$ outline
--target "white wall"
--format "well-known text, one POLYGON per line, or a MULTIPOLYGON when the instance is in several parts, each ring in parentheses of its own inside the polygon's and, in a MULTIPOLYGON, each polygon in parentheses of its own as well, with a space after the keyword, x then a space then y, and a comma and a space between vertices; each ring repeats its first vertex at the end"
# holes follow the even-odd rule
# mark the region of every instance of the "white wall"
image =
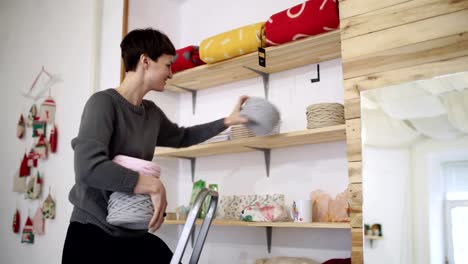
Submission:
POLYGON ((413 147, 412 151, 413 161, 412 159, 414 173, 413 176, 413 181, 418 187, 413 194, 413 203, 419 209, 415 211, 413 221, 414 235, 419 242, 415 248, 415 256, 414 263, 441 263, 445 260, 444 225, 444 182, 442 164, 451 161, 468 160, 468 136, 466 136, 455 140, 443 141, 427 140, 419 143, 413 147))
POLYGON ((363 156, 362 174, 363 180, 363 222, 368 225, 377 224, 381 224, 384 239, 373 241, 372 247, 369 240, 365 240, 364 251, 364 258, 366 263, 396 264, 408 264, 412 263, 409 254, 406 249, 411 238, 411 233, 407 227, 408 219, 411 219, 410 209, 411 204, 407 203, 408 199, 408 194, 411 190, 411 151, 409 147, 405 148, 380 148, 363 145, 363 156))
POLYGON ((17 0, 0 1, 0 18, 2 42, 0 49, 0 78, 2 82, 3 102, 1 106, 3 128, 0 140, 2 144, 0 164, 2 171, 0 178, 0 234, 0 263, 60 263, 63 244, 72 207, 68 200, 68 193, 74 181, 73 156, 70 141, 77 133, 82 109, 92 90, 91 72, 94 1, 48 0, 37 1, 17 0), (17 203, 21 211, 21 228, 23 227, 29 210, 31 217, 37 208, 38 202, 26 200, 20 195, 12 192, 13 174, 19 167, 26 143, 16 138, 16 127, 20 113, 26 114, 32 102, 20 96, 20 91, 26 91, 43 65, 62 80, 52 87, 52 96, 56 99, 57 107, 56 121, 59 135, 58 150, 57 154, 52 154, 48 161, 38 164, 44 175, 44 188, 46 193, 50 185, 57 202, 57 216, 55 220, 47 220, 45 236, 37 236, 34 245, 21 244, 21 236, 12 232, 12 219, 17 203))
POLYGON ((444 214, 444 180, 442 168, 443 162, 468 160, 468 138, 466 136, 455 140, 441 141, 428 139, 420 140, 406 149, 377 148, 364 145, 363 150, 363 214, 365 224, 381 223, 383 231, 383 239, 375 241, 372 249, 369 242, 365 240, 364 257, 365 263, 378 263, 399 264, 410 263, 414 264, 443 263, 445 259, 444 214))

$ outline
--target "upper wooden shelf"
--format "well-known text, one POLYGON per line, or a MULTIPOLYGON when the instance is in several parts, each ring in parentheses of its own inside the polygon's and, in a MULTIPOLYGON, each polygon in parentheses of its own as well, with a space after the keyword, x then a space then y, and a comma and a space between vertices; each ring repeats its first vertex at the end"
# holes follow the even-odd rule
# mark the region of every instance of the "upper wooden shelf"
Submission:
POLYGON ((339 30, 334 31, 276 46, 266 48, 266 61, 267 67, 262 67, 258 65, 258 54, 255 52, 213 64, 206 64, 174 74, 173 78, 167 82, 166 89, 171 91, 180 92, 188 92, 177 87, 193 90, 201 90, 215 86, 251 78, 259 76, 248 68, 267 73, 272 73, 286 70, 310 64, 317 63, 341 57, 341 43, 339 30))
POLYGON ((160 157, 174 157, 191 158, 230 153, 237 153, 242 152, 255 151, 255 148, 270 149, 287 147, 308 144, 312 144, 325 142, 345 140, 346 138, 346 129, 345 125, 337 125, 328 127, 285 133, 269 136, 244 138, 235 140, 197 145, 186 148, 164 148, 156 147, 154 155, 160 157))
MULTIPOLYGON (((308 223, 286 222, 247 222, 236 220, 213 220, 212 226, 227 226, 250 227, 271 227, 294 228, 313 228, 336 229, 349 229, 350 227, 349 222, 336 222, 338 223, 330 222, 318 222, 308 223)), ((185 224, 185 220, 165 220, 163 224, 170 225, 181 225, 185 224)), ((203 222, 199 218, 196 222, 197 225, 199 225, 203 222)))

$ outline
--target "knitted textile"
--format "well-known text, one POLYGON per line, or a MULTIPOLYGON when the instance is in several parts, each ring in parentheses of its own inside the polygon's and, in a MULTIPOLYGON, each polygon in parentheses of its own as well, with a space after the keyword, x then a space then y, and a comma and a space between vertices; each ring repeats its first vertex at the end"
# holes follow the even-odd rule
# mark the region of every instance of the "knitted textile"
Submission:
POLYGON ((249 121, 246 125, 247 128, 257 136, 263 136, 269 134, 280 121, 280 114, 278 110, 275 105, 264 99, 259 97, 249 97, 246 101, 240 112, 241 115, 247 117, 249 121))

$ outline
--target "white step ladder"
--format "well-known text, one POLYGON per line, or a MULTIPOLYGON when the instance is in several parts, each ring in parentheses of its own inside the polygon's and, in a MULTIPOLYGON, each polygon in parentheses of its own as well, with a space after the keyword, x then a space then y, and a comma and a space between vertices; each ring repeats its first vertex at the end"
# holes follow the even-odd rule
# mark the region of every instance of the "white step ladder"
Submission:
POLYGON ((207 197, 211 197, 211 199, 208 211, 201 226, 200 230, 193 249, 189 264, 197 264, 199 260, 206 238, 208 232, 212 221, 215 216, 215 213, 218 201, 218 192, 205 188, 200 191, 189 213, 181 235, 172 258, 170 264, 179 264, 182 258, 191 234, 194 235, 191 231, 195 228, 196 219, 202 207, 203 203, 207 197))

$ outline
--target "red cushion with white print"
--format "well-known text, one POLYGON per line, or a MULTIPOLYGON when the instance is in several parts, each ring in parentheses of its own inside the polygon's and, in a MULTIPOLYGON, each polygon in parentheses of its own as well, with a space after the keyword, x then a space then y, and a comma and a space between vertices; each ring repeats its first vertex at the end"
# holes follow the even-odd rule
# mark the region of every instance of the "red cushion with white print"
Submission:
POLYGON ((285 43, 309 36, 315 35, 337 29, 339 26, 339 20, 337 0, 307 0, 302 3, 288 9, 282 11, 271 16, 265 25, 265 32, 267 45, 272 46, 285 43))
POLYGON ((199 48, 200 47, 191 45, 177 50, 176 49, 176 53, 174 61, 171 67, 172 72, 175 73, 188 69, 201 65, 206 64, 200 59, 199 52, 199 48))

